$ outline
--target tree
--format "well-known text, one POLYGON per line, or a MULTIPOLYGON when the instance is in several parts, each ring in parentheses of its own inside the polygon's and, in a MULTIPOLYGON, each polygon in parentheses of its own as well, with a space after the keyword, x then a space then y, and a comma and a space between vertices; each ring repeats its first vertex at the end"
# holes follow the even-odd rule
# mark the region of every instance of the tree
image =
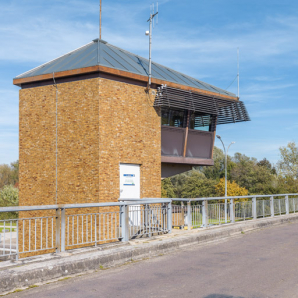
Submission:
MULTIPOLYGON (((200 167, 200 171, 204 173, 205 176, 209 179, 218 180, 223 177, 225 176, 225 156, 224 151, 216 147, 214 147, 213 156, 214 166, 202 167, 200 167)), ((228 154, 227 159, 227 176, 230 181, 231 178, 230 174, 231 170, 235 167, 235 163, 232 160, 230 156, 228 154)))
POLYGON ((19 162, 17 161, 12 163, 11 164, 11 165, 4 164, 0 165, 0 188, 1 188, 5 185, 14 185, 18 182, 19 178, 19 162))
POLYGON ((278 169, 283 176, 297 178, 298 176, 298 147, 297 147, 295 142, 289 142, 286 147, 279 147, 281 159, 277 162, 278 169))
POLYGON ((177 175, 176 175, 170 178, 171 182, 173 186, 173 190, 176 198, 182 198, 182 190, 188 178, 192 171, 181 174, 177 175))
POLYGON ((166 178, 162 180, 162 185, 161 194, 162 198, 174 198, 175 196, 174 188, 173 186, 170 178, 166 178))
POLYGON ((265 158, 264 158, 258 162, 257 165, 260 167, 264 167, 268 170, 273 174, 276 175, 277 173, 275 167, 273 166, 272 165, 269 160, 268 160, 265 158))
POLYGON ((17 162, 12 162, 11 165, 11 177, 14 183, 14 185, 18 184, 19 180, 19 160, 15 161, 17 162))
MULTIPOLYGON (((243 196, 248 195, 248 191, 246 188, 242 187, 240 187, 235 181, 229 182, 231 181, 227 181, 227 196, 243 196)), ((221 178, 219 183, 215 186, 216 191, 217 191, 219 196, 224 196, 225 194, 225 178, 221 178)))
POLYGON ((0 206, 2 207, 13 206, 17 206, 19 201, 18 198, 18 189, 13 186, 14 185, 5 185, 0 191, 0 206))
POLYGON ((212 197, 216 196, 216 189, 215 191, 216 180, 206 178, 204 174, 198 171, 195 170, 194 169, 186 179, 184 184, 182 188, 181 195, 182 198, 191 198, 208 197, 212 197))
POLYGON ((224 176, 224 166, 225 168, 224 162, 225 156, 222 150, 214 146, 213 155, 214 166, 202 167, 200 167, 201 172, 209 179, 219 180, 220 178, 224 176))
POLYGON ((263 160, 259 162, 254 158, 250 158, 245 155, 237 152, 234 156, 233 161, 235 162, 235 166, 231 171, 231 180, 236 182, 240 186, 246 188, 249 192, 249 194, 267 194, 278 193, 277 177, 272 170, 272 166, 269 161, 263 159, 263 160))

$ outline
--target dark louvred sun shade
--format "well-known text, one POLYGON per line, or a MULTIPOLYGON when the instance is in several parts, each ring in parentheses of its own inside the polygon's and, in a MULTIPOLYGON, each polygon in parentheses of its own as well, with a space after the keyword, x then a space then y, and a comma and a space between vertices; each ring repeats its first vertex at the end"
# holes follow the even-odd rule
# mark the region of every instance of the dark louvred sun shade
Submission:
POLYGON ((246 121, 250 121, 250 118, 243 102, 241 101, 229 99, 224 99, 220 97, 204 95, 190 91, 173 88, 167 86, 163 86, 158 89, 157 94, 154 105, 156 107, 163 107, 187 110, 189 110, 209 114, 217 116, 217 124, 224 124, 240 122, 246 121))

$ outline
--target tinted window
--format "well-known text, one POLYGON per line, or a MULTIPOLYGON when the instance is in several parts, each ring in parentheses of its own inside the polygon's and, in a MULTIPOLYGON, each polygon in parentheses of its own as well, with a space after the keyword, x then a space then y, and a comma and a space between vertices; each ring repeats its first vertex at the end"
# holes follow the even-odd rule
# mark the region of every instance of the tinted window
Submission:
POLYGON ((213 116, 209 115, 195 112, 191 112, 189 123, 189 128, 192 129, 206 131, 210 131, 212 117, 213 116))
POLYGON ((162 110, 162 125, 172 126, 177 127, 184 127, 186 126, 187 116, 187 111, 185 110, 164 109, 162 109, 162 110))

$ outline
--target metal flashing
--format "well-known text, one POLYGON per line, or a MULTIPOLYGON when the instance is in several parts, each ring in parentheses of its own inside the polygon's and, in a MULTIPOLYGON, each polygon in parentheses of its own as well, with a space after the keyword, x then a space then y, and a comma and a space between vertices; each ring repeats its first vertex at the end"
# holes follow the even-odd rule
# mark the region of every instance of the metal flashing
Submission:
MULTIPOLYGON (((21 79, 40 76, 59 72, 76 70, 99 65, 127 72, 144 76, 148 76, 149 60, 112 45, 105 41, 97 38, 91 42, 79 48, 42 65, 17 76, 15 79, 21 79)), ((219 94, 237 98, 235 94, 208 84, 164 66, 154 62, 152 62, 152 78, 177 84, 200 89, 219 94)))

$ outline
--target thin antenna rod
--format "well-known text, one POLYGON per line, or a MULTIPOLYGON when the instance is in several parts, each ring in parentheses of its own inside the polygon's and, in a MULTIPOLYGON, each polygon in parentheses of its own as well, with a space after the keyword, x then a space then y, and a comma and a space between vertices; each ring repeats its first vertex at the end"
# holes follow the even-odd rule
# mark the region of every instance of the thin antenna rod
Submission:
POLYGON ((99 22, 100 20, 99 29, 99 38, 101 41, 101 34, 102 20, 102 0, 100 0, 100 18, 99 22))
POLYGON ((155 14, 154 11, 154 3, 151 7, 150 5, 150 17, 147 22, 149 22, 149 66, 148 83, 148 87, 149 89, 151 85, 152 69, 151 49, 152 45, 152 23, 154 19, 154 17, 158 15, 158 10, 155 14))
POLYGON ((237 94, 238 98, 240 97, 239 88, 239 46, 237 49, 237 74, 238 88, 237 94))

